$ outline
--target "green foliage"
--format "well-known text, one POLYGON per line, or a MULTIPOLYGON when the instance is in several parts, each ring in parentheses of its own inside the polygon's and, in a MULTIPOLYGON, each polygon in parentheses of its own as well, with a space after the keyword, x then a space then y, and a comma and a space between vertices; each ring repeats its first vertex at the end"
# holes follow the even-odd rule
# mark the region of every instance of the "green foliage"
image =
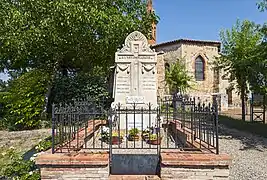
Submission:
POLYGON ((139 131, 137 128, 133 128, 129 130, 129 134, 130 136, 134 136, 138 135, 139 131))
POLYGON ((130 0, 63 0, 59 1, 43 0, 34 0, 14 1, 2 0, 0 4, 0 71, 7 70, 12 79, 7 95, 4 95, 4 110, 5 118, 1 120, 0 126, 9 127, 10 130, 30 129, 40 126, 40 116, 45 104, 44 95, 49 92, 49 104, 61 102, 69 102, 70 99, 91 96, 95 98, 102 97, 107 95, 106 78, 110 66, 114 64, 114 55, 117 50, 123 43, 126 36, 134 30, 138 30, 146 35, 151 34, 151 21, 157 21, 158 17, 153 13, 147 14, 145 0, 139 0, 134 1, 130 0), (94 71, 98 65, 105 74, 101 74, 83 73, 94 71), (74 75, 69 75, 68 72, 74 72, 74 75), (52 84, 47 83, 52 79, 52 84))
POLYGON ((162 138, 158 135, 160 134, 152 134, 150 135, 149 136, 149 140, 156 140, 162 138))
MULTIPOLYGON (((119 137, 119 133, 115 131, 116 132, 112 132, 112 137, 119 137)), ((121 138, 123 138, 123 133, 121 131, 120 134, 121 138)))
POLYGON ((41 120, 41 116, 44 109, 45 101, 45 95, 47 91, 47 87, 49 83, 50 76, 47 72, 39 70, 32 70, 27 72, 18 78, 14 80, 10 83, 10 88, 7 94, 5 94, 3 98, 7 109, 5 115, 5 120, 4 124, 11 130, 32 129, 40 126, 41 120))
POLYGON ((151 29, 151 22, 158 19, 155 14, 148 15, 146 11, 146 3, 142 0, 82 0, 63 0, 59 1, 43 0, 34 0, 12 1, 4 0, 0 2, 0 39, 1 43, 0 54, 0 70, 6 69, 11 70, 19 70, 29 68, 39 68, 52 70, 56 69, 59 70, 70 69, 89 70, 96 65, 103 66, 106 70, 114 61, 114 54, 118 48, 122 45, 125 38, 131 31, 138 30, 147 35, 151 29))
POLYGON ((264 11, 267 10, 267 0, 262 0, 257 3, 258 8, 260 11, 264 11))
POLYGON ((166 74, 166 80, 168 85, 169 85, 171 90, 174 91, 178 92, 182 92, 184 93, 189 88, 191 88, 190 84, 189 84, 192 79, 192 77, 188 75, 188 73, 186 70, 185 65, 181 62, 183 61, 179 60, 178 61, 170 66, 170 70, 168 71, 167 69, 166 74))
POLYGON ((5 92, 7 88, 7 83, 4 81, 0 79, 0 92, 5 92))
POLYGON ((47 150, 51 148, 52 146, 52 136, 49 137, 41 141, 35 146, 35 150, 38 152, 46 151, 47 150))
POLYGON ((101 73, 99 69, 98 68, 98 73, 83 73, 81 72, 75 75, 71 76, 62 76, 60 75, 56 77, 53 85, 52 94, 51 101, 56 104, 59 103, 67 103, 71 101, 72 99, 76 99, 90 97, 94 99, 95 100, 100 100, 105 97, 109 95, 107 84, 107 80, 105 76, 101 73))
POLYGON ((247 96, 248 88, 248 82, 253 71, 253 65, 256 58, 255 54, 258 46, 261 42, 262 38, 262 34, 259 30, 259 26, 252 22, 246 20, 241 23, 239 20, 230 30, 225 30, 221 31, 220 35, 222 44, 221 55, 216 62, 218 67, 224 69, 225 75, 229 77, 229 82, 237 82, 237 87, 239 91, 242 102, 242 119, 245 120, 245 100, 247 96))
POLYGON ((2 176, 8 178, 8 179, 21 180, 39 180, 40 178, 40 173, 35 164, 34 161, 27 160, 23 160, 23 159, 19 154, 14 151, 14 149, 10 148, 10 149, 0 154, 0 159, 6 159, 1 163, 0 164, 0 177, 2 176))

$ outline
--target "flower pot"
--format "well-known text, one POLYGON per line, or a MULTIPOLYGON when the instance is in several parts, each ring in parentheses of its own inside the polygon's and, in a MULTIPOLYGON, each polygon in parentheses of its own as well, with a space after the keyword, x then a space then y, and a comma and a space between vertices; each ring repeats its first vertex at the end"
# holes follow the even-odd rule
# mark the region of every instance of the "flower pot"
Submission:
POLYGON ((148 139, 147 143, 153 145, 160 145, 161 143, 162 138, 158 138, 158 139, 153 140, 155 139, 151 140, 148 139))
POLYGON ((140 139, 139 135, 132 136, 134 135, 129 135, 129 140, 132 141, 139 141, 140 139))
POLYGON ((117 136, 112 136, 111 143, 114 144, 118 144, 122 143, 122 137, 120 138, 117 136))

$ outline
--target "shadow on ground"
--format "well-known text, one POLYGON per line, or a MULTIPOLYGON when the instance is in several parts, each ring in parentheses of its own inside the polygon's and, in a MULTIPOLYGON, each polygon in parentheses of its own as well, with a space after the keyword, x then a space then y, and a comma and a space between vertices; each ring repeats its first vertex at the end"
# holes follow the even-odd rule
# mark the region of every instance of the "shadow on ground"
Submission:
MULTIPOLYGON (((241 141, 241 143, 244 145, 239 150, 243 151, 252 149, 255 150, 262 152, 265 150, 263 149, 267 149, 267 138, 254 133, 252 133, 246 129, 245 130, 239 129, 241 128, 237 129, 236 128, 227 126, 223 124, 220 124, 219 127, 219 139, 235 139, 241 141)), ((255 126, 251 126, 251 128, 256 128, 255 126)), ((267 134, 267 127, 265 130, 267 134)), ((254 132, 254 131, 255 130, 251 131, 254 132)))

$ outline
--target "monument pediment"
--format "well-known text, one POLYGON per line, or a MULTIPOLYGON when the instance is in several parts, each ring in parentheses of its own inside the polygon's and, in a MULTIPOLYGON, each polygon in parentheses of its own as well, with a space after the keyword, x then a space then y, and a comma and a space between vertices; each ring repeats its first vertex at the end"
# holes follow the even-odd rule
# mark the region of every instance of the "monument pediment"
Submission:
POLYGON ((135 31, 130 34, 129 34, 125 40, 125 45, 124 43, 123 48, 118 50, 118 53, 132 53, 130 54, 139 53, 144 53, 149 52, 147 53, 152 53, 154 52, 149 46, 147 38, 140 32, 139 31, 135 31))

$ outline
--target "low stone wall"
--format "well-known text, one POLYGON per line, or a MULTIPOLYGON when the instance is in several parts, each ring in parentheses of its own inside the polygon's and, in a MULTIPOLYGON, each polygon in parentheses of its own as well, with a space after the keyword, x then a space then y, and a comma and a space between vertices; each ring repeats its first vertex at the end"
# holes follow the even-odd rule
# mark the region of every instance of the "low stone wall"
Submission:
POLYGON ((203 154, 204 153, 165 153, 162 154, 161 171, 161 180, 180 180, 184 179, 191 180, 229 180, 229 167, 231 160, 229 156, 227 155, 203 154))
POLYGON ((84 153, 69 154, 63 153, 65 154, 43 154, 38 157, 36 163, 41 171, 41 179, 44 180, 58 179, 63 180, 108 180, 109 174, 109 168, 108 164, 109 160, 109 157, 107 153, 94 154, 84 153))

